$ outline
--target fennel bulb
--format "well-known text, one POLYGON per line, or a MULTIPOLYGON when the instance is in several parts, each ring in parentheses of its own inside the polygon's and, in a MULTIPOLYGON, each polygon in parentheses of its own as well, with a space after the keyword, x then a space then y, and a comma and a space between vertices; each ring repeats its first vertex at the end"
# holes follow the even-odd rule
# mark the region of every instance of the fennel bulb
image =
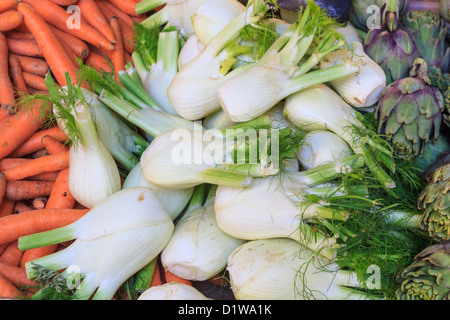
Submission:
POLYGON ((288 97, 285 102, 284 113, 287 118, 295 125, 305 131, 328 130, 336 134, 349 144, 354 153, 362 156, 365 164, 385 188, 391 188, 395 187, 395 182, 379 164, 382 164, 393 171, 392 152, 379 137, 370 130, 364 127, 359 118, 360 113, 349 105, 334 91, 323 84, 319 84, 296 93, 288 97))
POLYGON ((173 282, 151 287, 145 291, 139 296, 137 300, 200 300, 212 300, 207 297, 197 289, 192 286, 180 283, 173 282))
POLYGON ((369 294, 356 290, 364 287, 362 281, 358 280, 354 272, 342 270, 334 263, 330 263, 295 241, 281 238, 248 241, 236 249, 229 257, 227 269, 229 273, 232 290, 237 300, 361 300, 370 299, 369 294))
POLYGON ((147 187, 151 189, 156 195, 161 202, 171 218, 174 220, 180 215, 186 206, 189 202, 194 191, 194 188, 179 189, 167 188, 160 187, 156 185, 151 183, 146 179, 144 178, 140 164, 139 162, 129 173, 123 182, 122 189, 139 186, 143 187, 147 187))
POLYGON ((304 141, 297 153, 298 160, 304 169, 310 169, 325 163, 343 159, 353 154, 353 152, 349 145, 341 138, 333 132, 324 130, 319 130, 307 133, 304 138, 304 141))
POLYGON ((39 269, 44 268, 56 271, 66 269, 63 275, 70 277, 77 275, 82 278, 74 293, 75 299, 86 300, 91 298, 95 300, 110 300, 122 283, 154 259, 163 249, 171 237, 174 227, 173 221, 157 197, 150 188, 142 187, 132 187, 117 192, 96 205, 82 217, 73 223, 63 227, 19 238, 19 247, 23 250, 74 240, 71 244, 61 251, 27 262, 25 266, 29 278, 40 277, 39 269))
POLYGON ((215 220, 214 203, 214 197, 210 197, 204 205, 195 209, 185 213, 181 219, 176 223, 174 232, 169 242, 161 253, 161 262, 163 267, 179 277, 195 281, 203 281, 212 277, 217 274, 226 267, 228 255, 234 250, 246 241, 235 238, 222 231, 217 225, 215 220))
POLYGON ((346 40, 347 44, 350 46, 353 41, 357 41, 358 42, 363 43, 363 40, 361 36, 351 22, 347 22, 345 26, 337 28, 337 31, 343 35, 346 40))
POLYGON ((166 31, 162 31, 156 34, 157 30, 146 30, 142 27, 135 30, 141 40, 137 42, 135 50, 132 54, 132 59, 143 86, 147 92, 163 110, 171 114, 177 115, 170 102, 167 96, 167 90, 173 78, 178 71, 179 37, 179 31, 169 29, 166 31), (156 52, 153 52, 155 45, 149 42, 157 42, 156 52), (155 33, 152 38, 147 33, 155 33), (144 35, 140 35, 141 31, 144 35))
POLYGON ((197 9, 208 0, 166 0, 163 8, 153 13, 143 21, 140 23, 143 25, 150 28, 164 26, 168 27, 172 26, 177 28, 182 35, 189 36, 195 32, 192 23, 192 18, 197 9))
POLYGON ((320 65, 321 68, 326 68, 343 62, 350 59, 355 59, 360 61, 360 69, 357 73, 343 77, 330 81, 331 85, 342 98, 353 107, 360 108, 370 107, 376 104, 379 100, 383 91, 386 86, 386 75, 383 69, 365 53, 363 43, 355 41, 351 43, 351 50, 343 48, 327 55, 320 65))
POLYGON ((316 204, 307 200, 307 195, 312 194, 323 196, 334 194, 337 190, 333 187, 313 187, 336 177, 331 171, 323 170, 330 165, 323 165, 320 169, 303 172, 287 172, 279 177, 254 178, 253 185, 247 188, 242 188, 219 186, 216 193, 215 202, 215 214, 217 224, 221 230, 236 238, 249 240, 285 237, 293 239, 331 260, 336 256, 336 242, 334 238, 330 238, 320 232, 315 232, 312 226, 306 223, 310 219, 333 219, 345 221, 348 216, 347 212, 334 209, 326 206, 326 203, 316 204), (323 176, 328 176, 326 180, 323 176))
POLYGON ((292 24, 272 45, 261 58, 244 71, 239 73, 223 82, 218 89, 218 98, 221 106, 228 115, 231 121, 238 122, 247 121, 256 117, 267 111, 280 101, 292 94, 319 83, 323 83, 359 72, 360 66, 354 61, 349 61, 321 70, 311 71, 326 55, 340 48, 344 41, 342 36, 329 26, 334 25, 326 13, 316 4, 309 0, 305 10, 299 14, 298 21, 292 24), (327 24, 327 28, 322 26, 327 24))
MULTIPOLYGON (((219 154, 215 156, 210 144, 211 142, 204 138, 200 130, 189 130, 175 129, 163 133, 157 136, 143 153, 140 162, 143 176, 150 182, 161 187, 181 189, 189 188, 203 183, 232 185, 237 186, 248 186, 251 182, 251 177, 247 174, 220 168, 218 167, 223 164, 224 158, 219 154)), ((219 135, 215 137, 211 137, 213 143, 217 142, 219 147, 224 145, 223 136, 219 135)))
POLYGON ((262 0, 249 0, 246 10, 243 13, 236 17, 215 35, 207 44, 200 53, 195 56, 190 62, 180 69, 173 79, 167 91, 170 102, 177 113, 182 117, 189 120, 198 120, 220 109, 220 105, 217 96, 217 89, 224 80, 228 77, 232 77, 246 69, 246 65, 240 68, 229 72, 229 68, 225 65, 234 58, 227 55, 224 57, 219 54, 233 41, 238 37, 240 32, 248 25, 255 24, 262 19, 269 8, 262 0))
POLYGON ((179 70, 183 68, 191 61, 204 49, 204 45, 203 44, 195 34, 194 34, 190 36, 189 36, 183 46, 181 47, 178 58, 178 68, 179 70))

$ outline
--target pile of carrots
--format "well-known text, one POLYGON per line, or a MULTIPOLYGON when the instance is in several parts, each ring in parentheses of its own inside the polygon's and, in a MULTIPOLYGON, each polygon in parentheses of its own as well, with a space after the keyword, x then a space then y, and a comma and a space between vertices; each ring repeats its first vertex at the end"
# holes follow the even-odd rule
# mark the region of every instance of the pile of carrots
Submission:
POLYGON ((134 22, 141 22, 146 16, 134 14, 135 5, 140 0, 0 0, 0 298, 27 298, 39 289, 39 285, 27 277, 24 266, 26 262, 59 250, 68 244, 62 244, 22 251, 18 247, 18 238, 25 235, 53 229, 73 222, 89 211, 75 201, 68 188, 69 156, 68 138, 56 124, 44 127, 46 114, 52 108, 40 100, 33 101, 31 108, 21 108, 20 97, 29 94, 49 94, 44 81, 49 72, 60 86, 66 86, 66 72, 75 83, 77 78, 78 58, 85 64, 107 72, 124 70, 126 63, 130 62, 133 50, 134 22))

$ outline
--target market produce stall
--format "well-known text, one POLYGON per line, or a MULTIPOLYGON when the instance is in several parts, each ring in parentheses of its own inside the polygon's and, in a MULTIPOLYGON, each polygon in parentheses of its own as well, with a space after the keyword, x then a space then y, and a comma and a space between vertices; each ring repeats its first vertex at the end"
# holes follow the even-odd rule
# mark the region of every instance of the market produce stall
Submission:
POLYGON ((57 300, 450 300, 450 249, 450 84, 449 13, 450 1, 372 0, 276 0, 183 0, 0 0, 0 299, 57 300))

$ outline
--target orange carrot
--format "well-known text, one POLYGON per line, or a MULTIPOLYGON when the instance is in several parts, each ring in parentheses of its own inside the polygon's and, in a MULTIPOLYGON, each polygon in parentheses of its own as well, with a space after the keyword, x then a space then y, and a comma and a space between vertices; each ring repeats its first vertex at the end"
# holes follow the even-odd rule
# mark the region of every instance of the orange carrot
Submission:
POLYGON ((16 149, 39 129, 43 122, 46 115, 50 110, 51 105, 42 102, 36 99, 31 102, 32 106, 25 108, 26 110, 20 109, 17 113, 7 118, 7 119, 0 127, 0 159, 3 159, 16 149))
POLYGON ((50 0, 53 2, 59 5, 64 6, 68 6, 76 4, 78 0, 50 0))
POLYGON ((45 208, 45 206, 47 202, 47 197, 38 197, 32 200, 33 208, 36 209, 41 209, 45 208))
POLYGON ((4 198, 0 206, 0 218, 8 215, 12 214, 14 209, 15 201, 4 198))
POLYGON ((116 79, 118 80, 117 73, 122 70, 125 70, 125 60, 123 43, 120 28, 120 26, 116 17, 112 17, 110 21, 111 28, 113 29, 116 39, 116 45, 115 43, 114 48, 111 52, 111 61, 116 75, 116 79))
POLYGON ((44 135, 41 140, 44 147, 48 152, 50 154, 54 154, 61 153, 69 151, 69 146, 64 144, 59 140, 50 135, 44 135))
POLYGON ((22 294, 18 288, 7 279, 4 276, 0 275, 0 297, 5 298, 12 299, 16 299, 21 298, 22 294))
POLYGON ((49 172, 61 170, 69 167, 69 152, 65 151, 67 152, 62 152, 48 155, 33 159, 17 166, 13 168, 3 171, 7 181, 21 180, 31 176, 45 172, 49 172))
MULTIPOLYGON (((55 77, 60 85, 66 85, 66 73, 68 73, 74 84, 77 80, 77 76, 76 67, 64 49, 59 40, 44 19, 29 6, 21 2, 18 6, 18 11, 22 13, 25 23, 35 38, 41 50, 55 77)), ((39 3, 44 2, 40 0, 39 3)))
POLYGON ((131 28, 133 27, 134 21, 129 15, 112 3, 108 0, 100 0, 104 5, 104 6, 108 7, 111 12, 120 20, 121 20, 127 25, 131 28))
POLYGON ((18 4, 19 4, 19 0, 4 0, 0 1, 0 12, 4 12, 4 11, 12 9, 16 9, 18 4))
POLYGON ((69 179, 69 168, 60 171, 56 179, 46 205, 46 208, 62 208, 71 209, 75 207, 76 200, 75 199, 70 192, 68 183, 69 179))
POLYGON ((2 263, 0 263, 0 275, 6 278, 18 288, 24 290, 34 292, 39 289, 40 285, 33 280, 28 278, 25 269, 19 266, 13 266, 2 263))
POLYGON ((190 280, 182 278, 174 274, 167 269, 164 269, 164 273, 165 281, 166 283, 175 282, 184 284, 192 286, 192 284, 190 280))
POLYGON ((84 14, 84 16, 88 23, 90 24, 97 30, 107 39, 114 44, 116 41, 115 34, 104 15, 94 0, 78 0, 77 5, 84 14))
MULTIPOLYGON (((8 158, 19 158, 45 148, 42 142, 42 137, 47 135, 51 136, 61 142, 65 142, 67 140, 67 136, 58 126, 55 126, 37 131, 22 144, 15 150, 10 154, 8 158)), ((4 168, 2 171, 2 162, 0 159, 0 172, 5 170, 4 168)), ((12 161, 5 159, 5 162, 12 161)), ((21 159, 17 161, 22 161, 21 159)))
POLYGON ((126 15, 122 17, 119 10, 106 1, 98 1, 97 4, 101 9, 107 19, 109 20, 113 17, 118 17, 118 20, 120 27, 122 35, 123 44, 126 50, 130 54, 134 52, 134 36, 135 32, 132 24, 133 20, 129 21, 126 15), (116 12, 112 11, 116 9, 116 12))
POLYGON ((27 39, 7 39, 8 48, 10 52, 14 54, 37 58, 43 58, 44 56, 41 50, 41 49, 35 40, 27 39))
POLYGON ((34 209, 29 206, 23 201, 16 201, 14 205, 14 212, 12 213, 16 214, 27 211, 33 210, 34 209))
POLYGON ((32 159, 26 158, 12 158, 8 157, 0 160, 0 172, 2 172, 10 168, 12 168, 22 163, 24 163, 29 161, 32 159))
POLYGON ((101 47, 112 50, 113 46, 105 37, 85 21, 80 18, 80 24, 74 28, 68 28, 68 21, 72 21, 72 14, 67 12, 64 8, 49 0, 22 0, 22 2, 32 7, 39 16, 49 23, 60 29, 73 35, 97 47, 101 47))
POLYGON ((51 254, 55 252, 59 245, 60 244, 55 244, 53 245, 45 246, 26 250, 24 251, 20 265, 21 268, 25 268, 25 263, 32 260, 51 254))
POLYGON ((101 73, 103 70, 109 73, 110 73, 112 69, 110 64, 105 57, 93 51, 91 51, 88 56, 84 62, 87 65, 95 69, 101 73))
POLYGON ((12 30, 5 33, 5 36, 10 39, 27 40, 34 40, 34 38, 32 34, 28 32, 25 32, 16 30, 12 30))
POLYGON ((1 13, 0 14, 0 31, 3 32, 13 30, 19 26, 22 22, 22 16, 18 11, 14 10, 8 10, 1 13))
POLYGON ((0 244, 9 243, 18 239, 23 236, 31 234, 55 229, 72 223, 80 218, 88 212, 88 208, 84 210, 76 209, 44 208, 46 209, 32 210, 18 214, 10 215, 0 218, 0 244))
POLYGON ((10 111, 14 109, 15 105, 15 99, 13 85, 10 78, 9 73, 9 66, 8 59, 9 51, 7 43, 7 40, 3 34, 4 33, 0 33, 0 121, 9 117, 10 111))
POLYGON ((3 252, 0 256, 0 263, 6 264, 11 266, 18 267, 20 264, 21 258, 22 260, 23 251, 19 250, 18 245, 18 241, 16 240, 8 244, 4 251, 3 252))
POLYGON ((10 74, 13 85, 13 86, 16 90, 16 91, 20 97, 24 94, 28 94, 29 92, 23 76, 23 71, 19 61, 13 56, 10 55, 9 58, 10 74))
POLYGON ((7 182, 6 191, 5 197, 11 200, 17 201, 34 199, 34 198, 42 196, 49 196, 53 187, 54 181, 36 180, 22 180, 18 181, 11 181, 7 182))
POLYGON ((82 59, 86 58, 89 53, 89 49, 88 45, 84 41, 77 37, 67 32, 61 30, 51 25, 50 26, 50 27, 56 35, 60 41, 66 44, 72 51, 76 56, 82 59))
POLYGON ((136 6, 136 1, 132 0, 108 0, 108 2, 112 4, 123 12, 129 15, 133 16, 137 16, 135 8, 136 6))
POLYGON ((28 87, 31 87, 41 91, 48 91, 48 90, 45 83, 45 78, 38 75, 32 74, 34 73, 23 72, 23 76, 24 80, 28 87))
POLYGON ((19 62, 21 66, 23 71, 31 73, 42 76, 45 76, 50 70, 47 62, 43 59, 24 56, 12 54, 10 54, 10 56, 16 58, 19 62))
POLYGON ((6 178, 4 174, 2 173, 0 173, 0 206, 6 194, 6 178))
POLYGON ((53 171, 51 172, 46 172, 31 176, 28 178, 26 178, 26 180, 30 180, 49 181, 55 181, 58 175, 59 171, 53 171))

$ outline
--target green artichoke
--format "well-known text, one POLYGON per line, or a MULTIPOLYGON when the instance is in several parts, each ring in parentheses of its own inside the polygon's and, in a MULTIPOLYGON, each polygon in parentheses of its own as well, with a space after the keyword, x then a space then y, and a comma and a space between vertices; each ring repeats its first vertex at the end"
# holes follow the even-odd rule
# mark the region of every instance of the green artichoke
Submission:
POLYGON ((431 66, 428 72, 428 76, 432 85, 439 89, 442 94, 444 98, 445 106, 443 114, 443 119, 448 128, 450 128, 450 73, 447 72, 443 73, 441 69, 436 67, 431 66))
POLYGON ((386 83, 389 84, 399 79, 406 77, 410 69, 415 58, 420 57, 413 38, 404 26, 401 24, 398 13, 398 0, 387 0, 386 5, 383 11, 383 18, 380 28, 373 28, 368 31, 364 43, 364 50, 372 59, 382 67, 386 74, 386 83))
POLYGON ((396 291, 396 296, 398 300, 450 300, 450 241, 444 241, 438 244, 429 246, 417 255, 411 265, 404 269, 397 277, 397 281, 401 283, 400 287, 396 291))
POLYGON ((447 26, 447 37, 450 41, 450 1, 448 0, 440 0, 439 3, 439 12, 440 14, 447 26))
POLYGON ((438 13, 429 11, 415 10, 407 13, 404 19, 404 24, 412 36, 419 53, 419 56, 427 62, 429 66, 434 66, 440 68, 443 72, 447 72, 450 61, 450 49, 446 40, 447 28, 445 23, 438 13))
POLYGON ((431 85, 427 76, 427 64, 423 59, 417 58, 414 62, 409 77, 403 78, 388 85, 383 92, 379 102, 375 111, 375 117, 378 122, 378 133, 384 136, 392 145, 394 154, 399 158, 410 160, 422 155, 425 144, 429 141, 436 143, 440 135, 440 131, 442 120, 442 113, 444 109, 444 100, 442 95, 438 89, 431 85))
MULTIPOLYGON (((380 11, 386 2, 386 0, 352 0, 349 10, 349 19, 352 24, 357 28, 365 32, 369 30, 373 19, 375 16, 373 15, 378 13, 371 8, 378 8, 380 11)), ((409 4, 409 0, 399 0, 400 16, 403 16, 407 12, 409 4)))
POLYGON ((437 241, 446 240, 450 240, 450 156, 447 155, 443 164, 442 164, 428 177, 427 185, 418 197, 418 209, 424 212, 423 218, 420 224, 421 229, 425 230, 429 233, 430 237, 437 241))

